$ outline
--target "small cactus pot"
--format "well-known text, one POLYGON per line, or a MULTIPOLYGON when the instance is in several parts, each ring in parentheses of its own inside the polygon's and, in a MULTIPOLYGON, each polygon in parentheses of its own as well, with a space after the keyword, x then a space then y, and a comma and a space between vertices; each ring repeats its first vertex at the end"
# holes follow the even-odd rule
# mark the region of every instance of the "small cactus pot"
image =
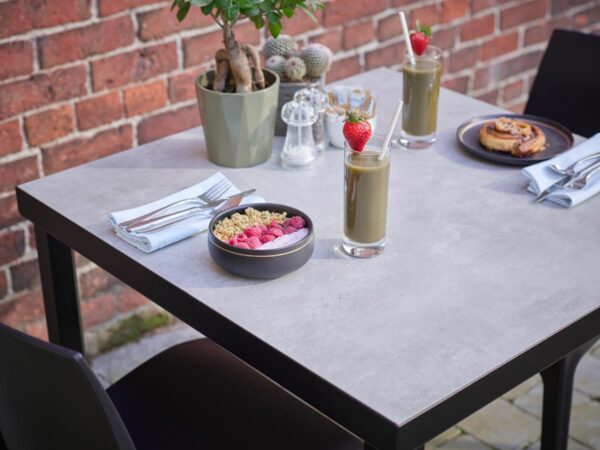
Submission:
POLYGON ((276 115, 275 136, 286 136, 287 126, 281 117, 281 110, 284 104, 292 100, 295 93, 300 90, 317 81, 321 86, 325 86, 325 75, 322 75, 320 79, 308 81, 296 82, 280 82, 279 89, 279 95, 276 115))
POLYGON ((213 70, 207 72, 196 79, 196 88, 199 110, 202 121, 208 158, 212 162, 222 166, 236 168, 248 167, 263 163, 268 160, 271 155, 278 101, 279 87, 279 77, 273 72, 267 69, 263 69, 267 87, 259 91, 243 94, 216 92, 206 87, 211 85, 215 75, 213 70))

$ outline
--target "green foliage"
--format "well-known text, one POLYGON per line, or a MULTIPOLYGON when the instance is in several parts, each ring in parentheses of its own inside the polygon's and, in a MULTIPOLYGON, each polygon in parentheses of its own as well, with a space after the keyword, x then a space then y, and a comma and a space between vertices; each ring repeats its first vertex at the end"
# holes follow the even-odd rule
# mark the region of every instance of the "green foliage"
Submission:
POLYGON ((247 18, 254 23, 257 29, 267 26, 271 35, 276 37, 280 34, 282 27, 281 19, 294 17, 296 10, 301 10, 308 14, 316 22, 313 12, 324 7, 322 3, 317 0, 173 0, 171 10, 177 8, 177 20, 183 21, 192 7, 198 7, 204 15, 210 15, 221 27, 234 25, 240 18, 247 18))

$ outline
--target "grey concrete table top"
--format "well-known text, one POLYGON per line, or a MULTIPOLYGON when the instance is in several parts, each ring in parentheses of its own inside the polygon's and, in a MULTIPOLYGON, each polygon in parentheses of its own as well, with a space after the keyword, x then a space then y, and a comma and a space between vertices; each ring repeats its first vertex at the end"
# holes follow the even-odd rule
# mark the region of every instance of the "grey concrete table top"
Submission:
MULTIPOLYGON (((533 204, 519 170, 474 159, 460 149, 455 136, 457 126, 473 116, 501 112, 498 108, 444 89, 441 93, 437 142, 433 148, 420 151, 393 150, 387 246, 384 255, 370 260, 348 259, 336 249, 342 238, 343 171, 341 150, 329 149, 311 171, 287 171, 278 165, 282 139, 277 139, 273 157, 265 164, 249 169, 224 169, 208 163, 200 127, 26 184, 23 190, 181 289, 395 424, 404 424, 522 352, 600 306, 598 268, 600 264, 600 197, 569 210, 546 204, 533 204), (241 189, 254 188, 269 201, 288 204, 309 213, 315 223, 316 245, 313 257, 302 269, 274 281, 257 281, 237 278, 222 271, 209 258, 205 232, 152 254, 144 254, 116 237, 109 226, 108 212, 132 207, 161 197, 202 180, 219 169, 241 189)), ((368 87, 379 95, 379 124, 384 130, 403 87, 401 74, 382 68, 344 81, 368 87)))

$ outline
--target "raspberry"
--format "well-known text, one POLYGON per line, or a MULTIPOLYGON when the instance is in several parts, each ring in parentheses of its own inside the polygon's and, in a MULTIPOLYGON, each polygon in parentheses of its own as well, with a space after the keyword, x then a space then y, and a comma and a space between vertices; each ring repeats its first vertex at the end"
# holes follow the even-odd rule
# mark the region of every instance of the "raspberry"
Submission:
POLYGON ((261 243, 263 243, 263 244, 271 241, 275 239, 275 236, 271 234, 263 234, 260 238, 261 243))
POLYGON ((235 245, 235 247, 243 249, 251 249, 250 245, 248 243, 244 242, 237 242, 235 245))
POLYGON ((267 225, 261 224, 257 226, 260 228, 262 234, 268 233, 268 227, 266 226, 267 225))
POLYGON ((238 233, 235 237, 235 239, 239 242, 246 242, 247 240, 247 236, 243 233, 238 233))
POLYGON ((270 234, 276 237, 279 237, 283 235, 284 234, 282 229, 278 227, 272 227, 268 229, 269 234, 270 234))
POLYGON ((289 226, 285 228, 283 232, 285 233, 283 234, 289 234, 293 233, 297 231, 293 226, 289 226))
POLYGON ((305 221, 302 217, 298 216, 295 216, 289 219, 286 219, 286 226, 291 226, 297 229, 302 229, 305 225, 305 221))
POLYGON ((255 237, 260 237, 262 233, 261 229, 257 226, 253 226, 253 227, 246 228, 244 231, 244 234, 249 238, 254 236, 255 237))
POLYGON ((238 241, 234 238, 231 238, 233 239, 230 239, 228 243, 230 244, 228 245, 235 246, 237 242, 238 241))
POLYGON ((248 238, 247 243, 250 247, 250 248, 255 249, 261 246, 262 245, 260 240, 258 237, 254 236, 248 238))
POLYGON ((275 220, 272 220, 269 226, 271 228, 280 228, 281 226, 281 224, 274 219, 275 220))

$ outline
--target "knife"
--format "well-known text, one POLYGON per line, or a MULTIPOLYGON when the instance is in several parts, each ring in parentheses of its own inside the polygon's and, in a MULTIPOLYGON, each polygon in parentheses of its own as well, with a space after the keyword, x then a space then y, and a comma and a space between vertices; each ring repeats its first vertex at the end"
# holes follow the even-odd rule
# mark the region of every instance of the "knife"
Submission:
POLYGON ((574 181, 581 177, 586 176, 588 173, 597 168, 600 167, 600 161, 588 166, 571 176, 563 178, 551 185, 542 192, 534 199, 534 202, 538 203, 546 199, 550 195, 558 188, 566 187, 565 185, 574 181))
POLYGON ((129 232, 143 232, 156 231, 155 227, 164 227, 188 218, 200 215, 213 215, 223 210, 240 204, 242 199, 256 191, 256 189, 252 189, 233 195, 224 199, 220 199, 203 205, 189 208, 176 212, 145 220, 125 228, 129 232))

